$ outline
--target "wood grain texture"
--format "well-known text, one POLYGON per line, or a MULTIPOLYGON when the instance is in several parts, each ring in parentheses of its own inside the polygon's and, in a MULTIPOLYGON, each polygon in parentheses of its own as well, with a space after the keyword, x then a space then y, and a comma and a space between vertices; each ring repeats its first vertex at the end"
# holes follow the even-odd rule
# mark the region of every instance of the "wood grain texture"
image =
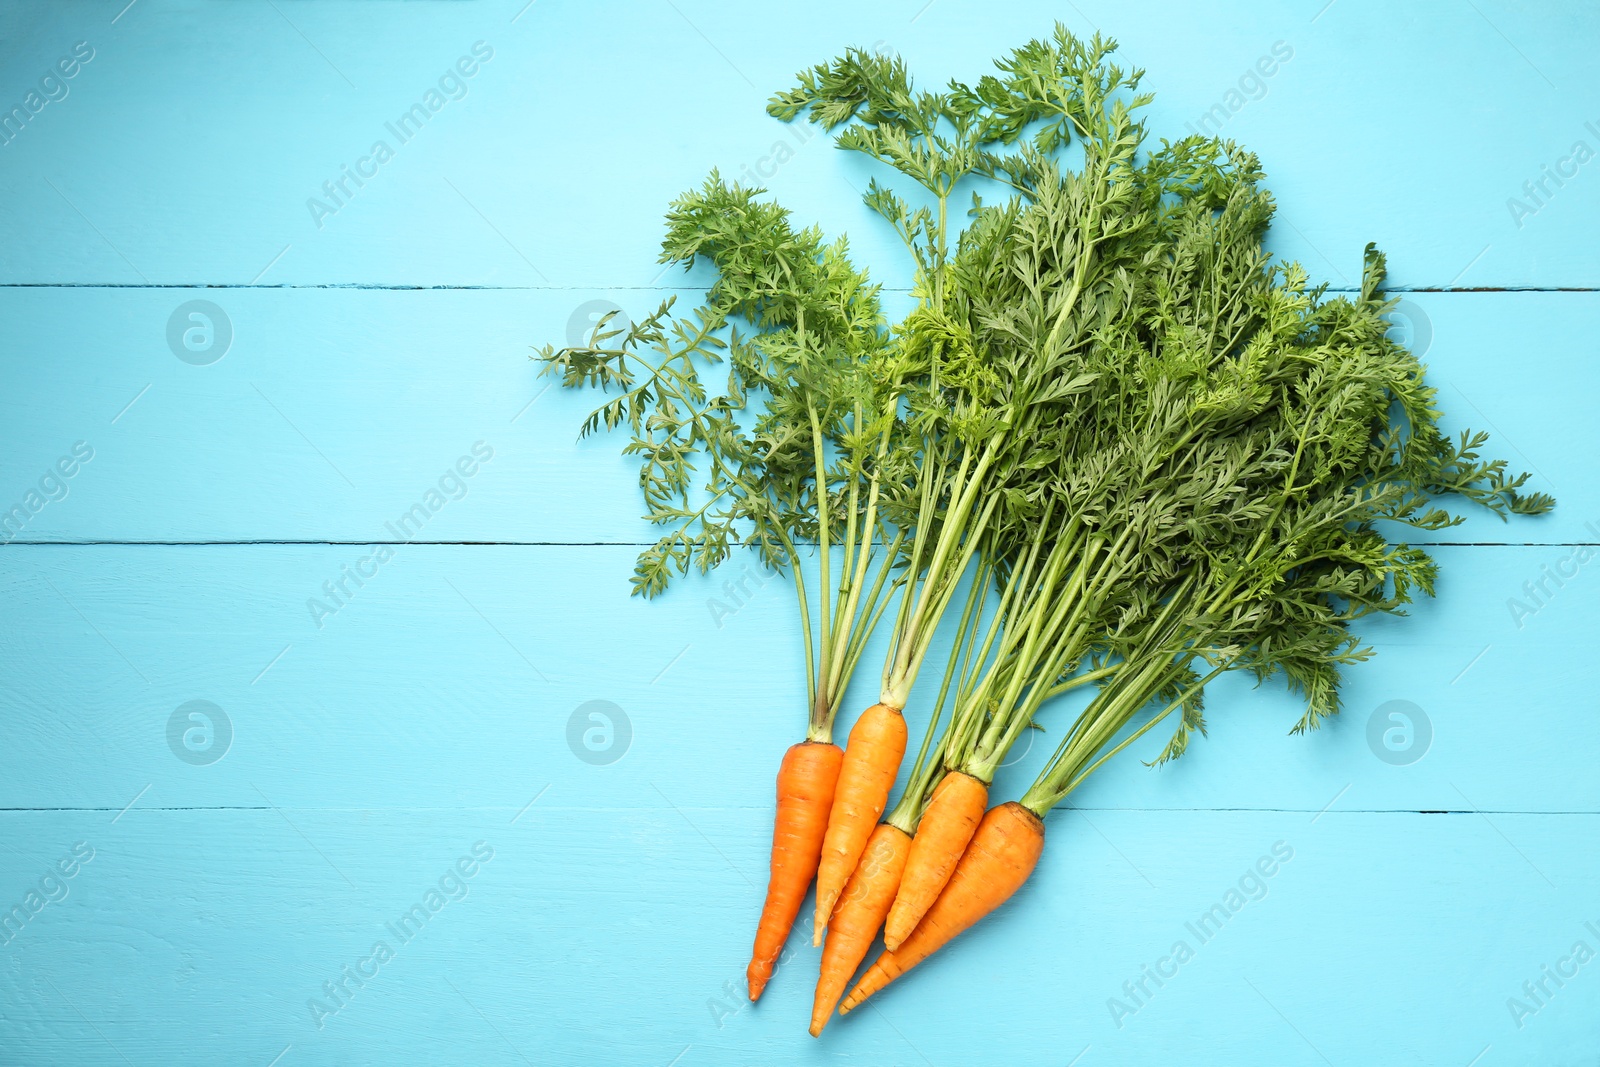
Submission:
MULTIPOLYGON (((1292 6, 1135 4, 824 3, 735 10, 705 1, 216 5, 84 1, 0 7, 0 117, 82 42, 90 57, 0 150, 0 533, 0 1064, 845 1064, 1592 1065, 1600 1051, 1600 926, 1593 646, 1600 635, 1600 489, 1587 432, 1600 379, 1592 353, 1600 306, 1600 161, 1573 163, 1578 141, 1600 152, 1599 17, 1581 5, 1317 0, 1292 6), (1451 426, 1489 429, 1496 451, 1561 500, 1556 515, 1506 524, 1482 514, 1441 535, 1439 597, 1364 628, 1379 655, 1349 673, 1345 714, 1309 738, 1285 734, 1298 712, 1282 689, 1225 678, 1209 694, 1210 737, 1160 771, 1141 766, 1163 739, 1145 738, 1052 815, 1040 870, 1012 903, 817 1041, 804 1034, 818 954, 799 933, 760 1005, 743 1000, 743 969, 761 900, 777 763, 803 723, 800 641, 790 589, 742 558, 649 604, 627 597, 626 572, 648 529, 619 439, 575 440, 595 396, 544 388, 528 346, 564 342, 600 301, 636 316, 707 281, 655 263, 663 206, 710 170, 767 184, 801 218, 840 234, 902 304, 910 278, 901 254, 856 197, 874 170, 764 115, 767 95, 847 44, 898 52, 927 83, 966 77, 1055 20, 1113 35, 1149 74, 1151 132, 1175 137, 1205 118, 1261 155, 1282 214, 1271 245, 1335 287, 1350 287, 1369 239, 1389 252, 1403 335, 1424 353, 1451 426), (196 299, 218 306, 232 336, 222 358, 172 348, 173 315, 196 299), (1383 747, 1392 701, 1432 734, 1418 760, 1383 747), (394 154, 333 201, 325 190, 383 139, 394 154), (421 102, 428 116, 402 140, 386 127, 421 102), (428 916, 415 935, 390 930, 416 904, 428 916)), ((1074 706, 1063 702, 994 785, 1003 800, 1030 782, 1074 706)), ((867 650, 840 728, 875 698, 881 640, 867 650)), ((938 679, 927 671, 907 711, 917 739, 938 679)))
MULTIPOLYGON (((318 628, 307 600, 328 601, 321 584, 375 551, 369 546, 12 546, 0 554, 0 583, 14 623, 7 633, 8 691, 19 712, 0 724, 10 772, 0 781, 0 807, 92 806, 117 811, 150 782, 149 803, 178 807, 257 804, 256 786, 281 804, 340 807, 519 806, 548 782, 555 793, 595 775, 567 744, 568 719, 591 699, 614 702, 632 722, 626 755, 606 767, 611 807, 661 806, 653 782, 682 778, 674 804, 771 808, 771 781, 785 747, 804 736, 803 652, 791 587, 736 559, 724 574, 687 582, 653 603, 629 597, 625 578, 634 550, 625 546, 404 546, 318 628), (196 772, 169 752, 165 725, 182 703, 209 699, 233 721, 234 737, 226 758, 196 772), (746 597, 727 584, 748 574, 746 597)), ((1600 811, 1600 788, 1589 771, 1600 759, 1600 740, 1586 727, 1593 676, 1586 657, 1600 593, 1594 561, 1518 627, 1506 602, 1569 549, 1465 546, 1440 549, 1439 597, 1415 605, 1412 617, 1363 624, 1377 657, 1347 672, 1346 714, 1307 738, 1287 735, 1301 711, 1282 686, 1226 677, 1209 691, 1210 737, 1161 771, 1143 767, 1165 744, 1156 730, 1077 793, 1077 803, 1093 807, 1342 809, 1600 811), (1377 760, 1366 736, 1371 713, 1392 699, 1414 702, 1433 725, 1427 754, 1404 767, 1377 760)), ((1012 800, 1033 778, 1077 706, 1065 697, 1040 716, 1044 727, 998 775, 993 796, 1012 800)), ((877 634, 845 699, 837 738, 876 697, 886 634, 877 634)), ((913 738, 919 741, 940 679, 926 670, 907 709, 913 738)), ((942 665, 949 645, 938 644, 929 661, 942 665)))
POLYGON ((607 790, 598 777, 587 787, 548 795, 513 824, 507 808, 131 810, 113 825, 107 812, 0 812, 2 832, 25 845, 2 854, 8 905, 78 840, 93 845, 95 857, 0 952, 8 1063, 266 1063, 288 1047, 281 1063, 688 1063, 997 1064, 1023 1061, 1124 1063, 1169 1058, 1205 1062, 1465 1064, 1488 1047, 1496 1063, 1581 1065, 1590 1054, 1600 989, 1591 961, 1517 1027, 1506 1003, 1583 941, 1596 948, 1595 851, 1572 846, 1600 830, 1595 816, 1330 813, 1313 822, 1306 812, 1058 812, 1033 882, 994 915, 815 1042, 803 1033, 819 954, 799 931, 760 1005, 742 999, 743 953, 758 911, 767 812, 745 807, 596 809, 607 790), (391 930, 480 841, 494 850, 471 878, 447 882, 426 922, 391 930), (336 1003, 322 987, 361 965, 370 974, 336 1003), (1131 996, 1122 988, 1160 966, 1169 978, 1131 996), (1193 956, 1176 967, 1171 955, 1181 940, 1193 956), (394 958, 368 964, 381 940, 394 958))
MULTIPOLYGON (((651 542, 656 536, 643 520, 635 466, 620 455, 626 437, 607 433, 579 442, 579 428, 602 394, 561 388, 528 358, 533 344, 565 344, 576 314, 581 325, 594 301, 642 318, 668 294, 627 290, 515 291, 242 290, 29 288, 0 290, 0 311, 17 343, 0 351, 7 388, 0 400, 0 513, 19 502, 74 441, 88 442, 96 456, 68 485, 68 495, 30 515, 17 541, 397 540, 388 528, 481 440, 495 456, 421 528, 404 533, 426 541, 651 542), (182 361, 167 347, 166 323, 180 305, 208 298, 229 318, 234 336, 227 355, 204 367, 182 361)), ((1451 431, 1469 427, 1491 432, 1493 449, 1562 501, 1555 514, 1508 524, 1469 508, 1464 525, 1423 539, 1458 542, 1600 543, 1600 499, 1586 435, 1591 398, 1600 392, 1600 363, 1586 357, 1600 313, 1600 293, 1451 293, 1407 295, 1395 327, 1420 339, 1451 431)))
POLYGON ((1592 14, 1576 6, 1428 0, 1396 13, 1378 0, 1296 4, 1265 12, 1244 0, 1192 8, 1153 0, 1062 9, 943 0, 868 7, 838 1, 739 14, 708 0, 614 5, 498 0, 494 4, 402 4, 378 19, 357 3, 250 5, 219 18, 185 5, 142 3, 115 22, 116 2, 14 7, 4 16, 14 97, 80 40, 96 55, 7 147, 0 192, 13 208, 0 255, 0 280, 140 284, 652 285, 661 204, 717 166, 732 177, 748 168, 804 217, 849 233, 870 263, 898 263, 898 248, 855 197, 873 171, 830 150, 820 135, 800 145, 762 106, 801 69, 829 59, 845 45, 896 50, 927 83, 980 77, 992 59, 1064 18, 1081 33, 1100 28, 1122 41, 1127 62, 1150 70, 1152 132, 1175 139, 1222 103, 1220 130, 1262 154, 1288 219, 1274 244, 1339 284, 1355 284, 1363 245, 1373 239, 1392 252, 1397 283, 1415 286, 1600 286, 1600 257, 1584 226, 1600 205, 1600 182, 1581 165, 1519 226, 1506 203, 1585 140, 1598 147, 1592 14), (481 41, 494 53, 403 142, 387 129, 481 41), (315 217, 306 204, 382 141, 394 152, 328 216, 315 217), (1260 82, 1242 81, 1279 41, 1293 56, 1260 82))

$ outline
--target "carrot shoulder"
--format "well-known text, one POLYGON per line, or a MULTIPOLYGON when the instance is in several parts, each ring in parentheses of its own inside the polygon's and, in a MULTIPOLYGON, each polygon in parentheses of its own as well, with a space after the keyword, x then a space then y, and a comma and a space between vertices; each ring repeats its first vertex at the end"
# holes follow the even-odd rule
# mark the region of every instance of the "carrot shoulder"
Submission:
POLYGON ((988 796, 987 786, 977 777, 954 770, 940 780, 917 826, 898 891, 885 925, 885 946, 891 950, 897 949, 920 922, 946 885, 984 815, 988 796))
POLYGON ((874 828, 883 813, 905 749, 907 730, 901 711, 881 703, 868 708, 852 727, 834 795, 817 876, 817 890, 813 943, 820 945, 832 911, 874 828))
POLYGON ((945 888, 914 931, 897 950, 882 953, 847 996, 840 1010, 844 1015, 936 951, 1012 896, 1026 881, 1036 864, 1044 842, 1044 827, 1041 818, 1014 801, 989 809, 945 888))
POLYGON ((880 823, 873 832, 855 870, 851 875, 830 921, 815 995, 810 1027, 811 1036, 819 1036, 853 975, 869 949, 890 907, 911 845, 911 838, 903 831, 887 823, 880 823))
POLYGON ((831 743, 808 741, 792 745, 785 754, 777 778, 777 803, 768 888, 747 973, 750 1001, 758 1000, 773 971, 817 868, 828 818, 844 754, 839 747, 831 743))

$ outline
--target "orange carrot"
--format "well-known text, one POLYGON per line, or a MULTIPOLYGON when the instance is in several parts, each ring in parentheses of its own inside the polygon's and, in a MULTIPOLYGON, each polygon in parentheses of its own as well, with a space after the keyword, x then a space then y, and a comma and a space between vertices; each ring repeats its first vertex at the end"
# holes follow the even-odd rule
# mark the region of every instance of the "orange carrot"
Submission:
POLYGON ((905 749, 907 728, 900 710, 880 703, 865 710, 850 733, 829 816, 818 874, 813 944, 820 945, 833 909, 872 832, 884 810, 905 749))
POLYGON ((829 924, 814 1001, 810 1027, 811 1036, 819 1036, 860 963, 864 958, 889 909, 911 846, 911 838, 903 831, 887 823, 880 823, 874 831, 840 898, 829 924))
POLYGON ((921 922, 897 950, 882 953, 848 995, 839 1011, 844 1015, 947 943, 1007 900, 1024 884, 1037 863, 1044 841, 1044 825, 1039 816, 1014 801, 989 809, 945 888, 921 922))
POLYGON ((917 827, 896 898, 890 911, 884 931, 885 945, 890 950, 896 950, 917 926, 944 888, 984 815, 988 796, 987 784, 965 772, 955 771, 944 776, 937 786, 917 827))
POLYGON ((777 776, 777 806, 770 865, 769 883, 747 975, 750 1001, 757 1001, 770 977, 817 868, 823 839, 844 754, 836 744, 807 740, 788 748, 777 776))

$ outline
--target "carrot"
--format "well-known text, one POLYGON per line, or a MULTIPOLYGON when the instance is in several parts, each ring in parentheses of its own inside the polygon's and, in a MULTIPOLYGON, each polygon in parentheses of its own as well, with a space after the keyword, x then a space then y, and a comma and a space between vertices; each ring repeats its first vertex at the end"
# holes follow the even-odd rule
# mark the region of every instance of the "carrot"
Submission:
POLYGON ((883 813, 905 749, 908 728, 899 709, 881 703, 866 709, 850 732, 829 815, 818 874, 813 943, 820 946, 825 928, 848 878, 856 866, 875 825, 883 813))
POLYGON ((770 977, 816 871, 825 831, 844 754, 836 744, 808 740, 789 747, 777 775, 777 805, 768 888, 747 973, 750 1001, 757 1001, 770 977))
POLYGON ((882 953, 843 1002, 840 1012, 845 1014, 916 965, 1010 898, 1026 881, 1036 864, 1044 843, 1044 824, 1039 816, 1015 801, 989 809, 945 888, 914 931, 901 944, 899 949, 882 953))
POLYGON ((849 880, 830 921, 813 1006, 810 1028, 811 1036, 819 1036, 860 963, 864 958, 889 909, 911 846, 911 838, 902 830, 888 823, 880 823, 873 832, 859 863, 849 880))
POLYGON ((886 949, 896 950, 917 926, 944 888, 984 815, 988 796, 987 785, 978 778, 960 771, 952 771, 940 781, 917 827, 895 900, 888 916, 884 934, 886 949))

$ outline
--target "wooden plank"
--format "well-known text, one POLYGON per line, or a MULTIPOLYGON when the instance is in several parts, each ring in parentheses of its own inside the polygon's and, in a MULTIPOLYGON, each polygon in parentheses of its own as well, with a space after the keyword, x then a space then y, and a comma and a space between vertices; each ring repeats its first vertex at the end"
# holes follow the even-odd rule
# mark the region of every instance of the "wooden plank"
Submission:
MULTIPOLYGON (((744 1064, 878 1064, 1149 1061, 1204 1047, 1209 1062, 1311 1065, 1330 1063, 1580 1063, 1591 1052, 1600 995, 1593 959, 1572 974, 1575 943, 1597 950, 1595 814, 1481 816, 1302 812, 1101 812, 1053 819, 1045 855, 1029 886, 1002 910, 813 1043, 804 1033, 818 953, 798 933, 764 1000, 754 1008, 738 999, 759 892, 767 814, 753 806, 611 808, 600 785, 543 800, 513 824, 507 808, 133 809, 128 812, 0 812, 0 905, 19 904, 80 841, 94 857, 44 887, 53 897, 0 947, 0 1037, 13 1063, 330 1064, 357 1062, 744 1064), (1545 981, 1538 1009, 1514 1017, 1509 1000, 1535 1007, 1523 983, 1545 981), (1568 970, 1561 987, 1543 976, 1544 965, 1568 970), (346 992, 332 1001, 323 984, 343 981, 346 992), (1158 987, 1144 969, 1168 973, 1158 987)), ((687 792, 704 769, 681 764, 659 779, 664 792, 687 792)))
MULTIPOLYGON (((0 582, 12 615, 0 664, 12 713, 0 725, 7 772, 0 780, 0 807, 90 806, 116 812, 139 796, 146 807, 276 804, 331 807, 521 807, 542 790, 609 808, 660 807, 659 782, 680 781, 669 802, 687 807, 772 804, 770 780, 783 749, 800 738, 805 708, 801 642, 790 588, 736 562, 728 577, 689 582, 653 603, 627 597, 628 547, 411 546, 379 565, 367 546, 15 546, 0 556, 0 582), (181 759, 169 726, 196 699, 217 705, 231 725, 231 742, 209 750, 202 721, 197 760, 181 759), (322 587, 356 567, 375 572, 336 605, 322 587), (610 764, 586 761, 581 738, 595 724, 592 745, 618 754, 610 764), (584 709, 594 700, 618 723, 608 740, 584 709)), ((1090 808, 1262 808, 1368 810, 1600 811, 1600 786, 1588 770, 1600 757, 1600 742, 1589 726, 1597 596, 1592 560, 1527 614, 1507 605, 1571 551, 1553 548, 1441 548, 1439 598, 1416 606, 1414 617, 1363 626, 1379 655, 1349 672, 1346 715, 1311 737, 1287 736, 1299 710, 1281 687, 1221 682, 1209 694, 1211 736, 1169 768, 1145 769, 1165 740, 1158 730, 1106 768, 1075 799, 1090 808), (1391 701, 1409 701, 1432 728, 1411 762, 1384 762, 1367 733, 1373 716, 1391 701)), ((1046 727, 997 779, 995 796, 1016 797, 1034 777, 1075 706, 1065 703, 1042 716, 1046 727)), ((840 734, 875 696, 885 634, 878 635, 843 703, 840 734)), ((923 730, 946 654, 936 647, 909 709, 912 731, 923 730)))
MULTIPOLYGON (((1336 0, 1264 12, 1254 5, 925 3, 791 5, 736 19, 704 0, 598 6, 551 2, 184 6, 115 0, 0 7, 0 117, 36 87, 53 99, 0 139, 0 315, 9 326, 0 366, 0 586, 10 611, 0 647, 0 1062, 81 1064, 636 1063, 665 1065, 1195 1062, 1445 1064, 1592 1063, 1600 968, 1592 659, 1600 514, 1588 440, 1596 293, 1410 293, 1399 317, 1428 362, 1453 428, 1476 425, 1562 504, 1556 516, 1506 525, 1481 515, 1441 535, 1439 599, 1364 628, 1379 656, 1350 672, 1345 714, 1314 737, 1286 737, 1294 702, 1231 679, 1211 691, 1211 735, 1172 767, 1145 769, 1161 738, 1145 738, 1054 814, 1038 875, 1008 908, 814 1044, 802 1035, 818 953, 801 938, 759 1007, 739 995, 772 824, 771 772, 802 718, 800 640, 788 589, 740 560, 649 605, 626 596, 630 544, 650 538, 618 439, 573 440, 595 397, 540 390, 526 346, 562 340, 597 300, 640 314, 704 275, 663 275, 654 260, 664 204, 711 169, 765 183, 802 218, 841 234, 901 302, 909 279, 902 255, 856 198, 874 169, 763 115, 766 95, 849 43, 902 54, 926 84, 972 75, 1058 17, 1117 36, 1159 95, 1148 119, 1158 137, 1208 122, 1260 153, 1283 212, 1272 246, 1337 286, 1351 286, 1366 241, 1386 248, 1397 287, 1600 288, 1595 161, 1600 139, 1592 9, 1336 0), (222 308, 230 341, 183 347, 186 302, 222 308), (394 954, 359 985, 344 977, 387 939, 394 954), (383 139, 392 153, 360 185, 345 177, 383 139), (416 904, 428 914, 420 933, 389 931, 416 904), (1157 984, 1180 939, 1195 955, 1157 984), (40 85, 77 48, 72 78, 40 85), (403 140, 385 125, 427 115, 403 140)), ((996 783, 997 798, 1026 787, 1073 708, 1063 705, 996 783)), ((867 651, 841 725, 873 697, 882 641, 867 651)), ((923 725, 944 650, 937 648, 909 713, 923 725)))
POLYGON ((1268 13, 1240 0, 1196 10, 1150 0, 1125 6, 1090 1, 1073 10, 949 0, 875 8, 833 0, 737 20, 707 1, 606 6, 500 0, 489 5, 408 4, 382 14, 358 3, 211 8, 64 4, 6 12, 11 107, 80 41, 94 56, 11 137, 0 192, 11 206, 0 245, 0 280, 14 283, 651 285, 659 272, 654 260, 662 206, 713 168, 767 182, 804 217, 850 235, 883 279, 909 276, 891 238, 856 199, 871 170, 794 134, 763 113, 767 96, 849 44, 900 52, 927 84, 981 75, 992 59, 1065 17, 1077 32, 1101 29, 1124 42, 1126 60, 1150 70, 1152 132, 1172 139, 1203 123, 1261 153, 1288 220, 1277 246, 1335 282, 1354 283, 1363 244, 1375 239, 1393 254, 1396 283, 1413 286, 1600 286, 1600 257, 1588 236, 1600 202, 1600 186, 1573 148, 1599 149, 1598 75, 1591 61, 1595 12, 1428 0, 1397 16, 1378 0, 1309 3, 1268 13), (1405 45, 1404 60, 1373 44, 1372 26, 1405 45), (390 131, 417 104, 425 121, 390 131))
MULTIPOLYGON (((67 498, 40 504, 21 529, 20 541, 219 540, 653 541, 636 489, 636 468, 619 456, 624 440, 613 434, 579 443, 577 430, 600 396, 552 388, 527 358, 530 344, 562 343, 598 302, 640 317, 657 307, 661 294, 627 290, 540 291, 203 290, 0 289, 0 313, 12 326, 15 343, 0 353, 7 388, 0 401, 0 514, 17 505, 76 441, 86 442, 95 456, 67 485, 67 498), (168 323, 182 306, 204 298, 221 308, 233 334, 226 354, 206 366, 183 361, 167 343, 168 323), (437 508, 420 531, 388 529, 481 440, 495 455, 466 485, 466 496, 437 508)), ((1600 391, 1600 366, 1570 355, 1586 349, 1600 294, 1411 294, 1396 319, 1424 354, 1451 426, 1489 429, 1495 453, 1536 474, 1532 484, 1561 498, 1556 515, 1507 524, 1480 512, 1461 527, 1423 540, 1559 543, 1600 540, 1600 491, 1590 476, 1587 399, 1600 391), (1516 366, 1516 387, 1507 387, 1507 366, 1516 366)))

